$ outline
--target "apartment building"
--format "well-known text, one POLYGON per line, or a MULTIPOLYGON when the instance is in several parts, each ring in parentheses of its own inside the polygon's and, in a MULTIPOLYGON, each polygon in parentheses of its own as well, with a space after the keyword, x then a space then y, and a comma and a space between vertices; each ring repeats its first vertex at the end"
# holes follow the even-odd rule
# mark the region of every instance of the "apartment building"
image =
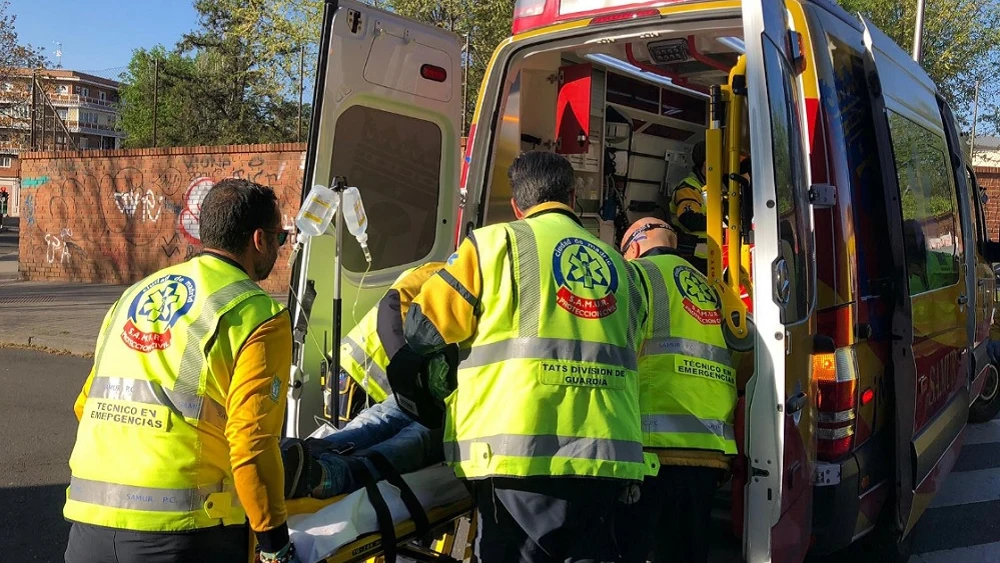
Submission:
MULTIPOLYGON (((12 194, 11 201, 17 202, 19 189, 17 158, 20 152, 32 150, 76 150, 120 148, 124 134, 117 127, 118 82, 100 77, 64 69, 15 69, 0 76, 0 185, 12 194)), ((16 213, 16 203, 11 214, 16 213)))

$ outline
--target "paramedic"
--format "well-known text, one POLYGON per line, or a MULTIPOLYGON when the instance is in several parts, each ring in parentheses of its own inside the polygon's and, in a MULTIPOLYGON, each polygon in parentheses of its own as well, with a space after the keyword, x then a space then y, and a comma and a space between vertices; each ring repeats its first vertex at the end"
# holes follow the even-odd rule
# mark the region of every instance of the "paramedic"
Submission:
POLYGON ((722 333, 719 297, 700 273, 675 252, 676 236, 671 227, 657 218, 639 219, 627 232, 621 247, 625 258, 638 265, 649 294, 648 301, 659 306, 652 307, 643 349, 639 358, 640 402, 644 446, 656 452, 662 464, 658 476, 646 479, 637 504, 622 508, 616 523, 625 561, 645 561, 650 548, 654 548, 654 561, 707 562, 708 556, 711 505, 716 487, 723 479, 736 448, 733 425, 737 391, 734 372, 722 333))
POLYGON ((408 347, 427 356, 452 343, 461 343, 466 356, 459 365, 456 388, 446 397, 445 457, 458 476, 470 483, 480 518, 475 550, 479 562, 616 561, 612 521, 614 504, 646 476, 638 411, 637 346, 646 307, 636 273, 617 252, 587 231, 573 211, 573 170, 566 158, 535 150, 518 156, 508 170, 516 221, 477 229, 467 238, 445 268, 427 282, 410 307, 404 326, 408 347))
POLYGON ((674 190, 670 205, 671 222, 679 234, 679 251, 703 273, 707 273, 707 262, 708 252, 707 248, 705 202, 706 178, 706 146, 704 141, 700 141, 692 147, 692 169, 690 174, 682 180, 674 190))
POLYGON ((254 531, 261 561, 297 561, 288 533, 279 440, 284 414, 291 361, 291 322, 286 310, 255 283, 267 278, 287 237, 273 189, 244 180, 226 179, 215 185, 204 198, 199 220, 202 251, 191 259, 155 273, 129 288, 107 314, 97 343, 94 366, 74 407, 80 425, 69 463, 72 475, 63 515, 73 523, 66 552, 66 563, 117 562, 171 563, 203 561, 245 563, 249 558, 248 528, 254 531))
MULTIPOLYGON (((337 431, 313 433, 318 440, 285 439, 281 445, 285 471, 285 498, 310 497, 324 499, 352 492, 364 486, 358 470, 368 470, 380 478, 378 468, 369 464, 361 467, 344 458, 346 454, 363 454, 371 450, 381 455, 400 473, 408 473, 442 461, 441 431, 432 431, 417 422, 398 406, 387 378, 388 361, 404 346, 403 321, 413 298, 428 279, 444 266, 445 262, 432 262, 404 271, 380 300, 342 340, 341 355, 342 377, 350 377, 359 396, 348 402, 342 401, 342 412, 349 413, 347 426, 337 431), (368 408, 364 408, 369 398, 377 403, 368 408)), ((410 365, 412 371, 422 366, 410 365)))
POLYGON ((408 269, 401 274, 378 302, 341 341, 341 379, 346 381, 342 388, 341 412, 347 421, 356 416, 369 398, 380 403, 393 393, 386 372, 390 359, 404 346, 403 320, 413 299, 427 279, 443 267, 445 262, 430 262, 417 267, 408 269), (357 385, 351 386, 345 384, 348 376, 357 385))

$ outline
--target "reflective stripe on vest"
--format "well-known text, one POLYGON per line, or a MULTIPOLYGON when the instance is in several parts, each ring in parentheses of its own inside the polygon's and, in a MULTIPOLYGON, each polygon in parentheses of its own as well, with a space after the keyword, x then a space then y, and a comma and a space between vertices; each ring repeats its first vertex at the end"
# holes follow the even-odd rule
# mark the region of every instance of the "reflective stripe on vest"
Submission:
POLYGON ((106 377, 94 377, 88 398, 100 398, 125 401, 142 404, 165 406, 187 418, 201 420, 224 430, 227 415, 224 407, 211 398, 170 390, 148 380, 106 377))
POLYGON ((636 273, 619 255, 561 214, 550 213, 515 222, 483 228, 474 233, 483 269, 483 289, 477 331, 471 346, 461 351, 457 391, 448 397, 444 446, 445 456, 460 477, 471 479, 494 476, 594 476, 641 480, 647 471, 643 455, 638 407, 637 353, 640 317, 646 307, 636 273), (589 255, 588 273, 606 285, 595 287, 578 278, 572 286, 558 280, 557 274, 569 278, 570 266, 563 267, 567 254, 556 254, 556 250, 589 255), (573 311, 561 291, 593 308, 573 311), (612 279, 618 284, 609 302, 612 279))
POLYGON ((560 457, 586 459, 600 459, 639 463, 643 463, 643 452, 641 444, 629 441, 608 439, 546 435, 497 435, 475 439, 445 443, 445 460, 449 462, 466 461, 471 460, 473 456, 472 451, 474 443, 484 443, 489 445, 491 455, 497 455, 524 457, 560 457))
POLYGON ((202 510, 206 500, 210 494, 223 491, 222 484, 190 489, 177 489, 142 487, 90 480, 73 476, 70 481, 69 500, 120 509, 162 512, 192 512, 202 510))
POLYGON ((649 356, 675 354, 705 359, 725 366, 732 367, 731 352, 725 348, 690 339, 672 337, 653 339, 643 342, 642 356, 649 356))
MULTIPOLYGON (((374 359, 369 356, 361 345, 348 335, 343 339, 350 347, 350 359, 360 366, 365 369, 365 372, 383 392, 390 388, 386 372, 374 359)), ((372 336, 377 338, 377 334, 372 336)), ((362 384, 362 381, 357 382, 362 384)))
POLYGON ((693 415, 675 414, 642 414, 642 423, 644 432, 659 433, 685 433, 713 435, 726 440, 735 440, 734 426, 726 421, 702 419, 693 415))
POLYGON ((677 448, 719 451, 726 454, 735 454, 734 412, 736 401, 735 375, 730 351, 725 347, 718 298, 702 274, 681 257, 669 254, 652 256, 635 260, 645 275, 652 307, 649 328, 639 361, 639 374, 642 390, 640 400, 644 445, 651 448, 677 448))
POLYGON ((549 360, 570 359, 581 362, 606 364, 621 366, 634 371, 638 369, 638 362, 634 351, 609 344, 566 339, 518 337, 512 339, 477 346, 467 351, 467 356, 461 360, 460 369, 478 368, 490 364, 513 359, 534 359, 549 360))

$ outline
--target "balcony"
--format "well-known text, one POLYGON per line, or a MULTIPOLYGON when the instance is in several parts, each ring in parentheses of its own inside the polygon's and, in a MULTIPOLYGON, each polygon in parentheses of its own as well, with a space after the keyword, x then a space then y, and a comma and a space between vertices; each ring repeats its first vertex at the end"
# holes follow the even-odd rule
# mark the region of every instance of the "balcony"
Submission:
POLYGON ((118 131, 112 125, 66 120, 65 123, 70 132, 109 136, 114 137, 124 137, 124 132, 118 131))
POLYGON ((69 94, 49 93, 48 97, 52 104, 57 106, 78 105, 90 105, 113 111, 115 108, 115 101, 109 100, 101 100, 97 98, 86 97, 76 94, 69 94))

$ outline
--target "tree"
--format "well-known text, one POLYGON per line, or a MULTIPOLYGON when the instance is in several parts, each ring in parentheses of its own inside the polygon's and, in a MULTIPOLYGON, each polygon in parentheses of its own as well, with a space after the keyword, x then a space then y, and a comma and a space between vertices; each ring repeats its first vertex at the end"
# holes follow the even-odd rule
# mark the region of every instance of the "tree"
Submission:
MULTIPOLYGON (((41 50, 20 42, 16 29, 16 15, 8 12, 9 0, 0 0, 0 128, 9 128, 22 131, 30 122, 29 108, 31 91, 30 76, 30 69, 44 67, 47 62, 41 50)), ((11 148, 22 148, 28 146, 30 133, 26 132, 13 138, 0 139, 0 147, 7 145, 11 148)))
MULTIPOLYGON (((195 7, 200 15, 199 27, 184 36, 171 53, 160 47, 150 50, 136 50, 122 81, 121 126, 127 134, 126 145, 133 147, 152 146, 153 93, 156 82, 157 146, 286 142, 296 140, 298 105, 297 92, 299 53, 318 40, 318 26, 313 30, 307 22, 320 19, 311 12, 315 7, 305 0, 254 0, 247 2, 232 0, 195 0, 195 7)), ((304 110, 304 128, 308 127, 308 111, 304 110)))
MULTIPOLYGON (((1000 92, 1000 43, 1000 3, 996 0, 926 0, 921 64, 941 90, 967 128, 971 126, 972 106, 976 79, 980 81, 980 105, 981 117, 994 132, 1000 124, 997 97, 1000 92)), ((861 13, 908 52, 912 50, 916 16, 916 0, 840 0, 840 5, 851 13, 861 13)))

